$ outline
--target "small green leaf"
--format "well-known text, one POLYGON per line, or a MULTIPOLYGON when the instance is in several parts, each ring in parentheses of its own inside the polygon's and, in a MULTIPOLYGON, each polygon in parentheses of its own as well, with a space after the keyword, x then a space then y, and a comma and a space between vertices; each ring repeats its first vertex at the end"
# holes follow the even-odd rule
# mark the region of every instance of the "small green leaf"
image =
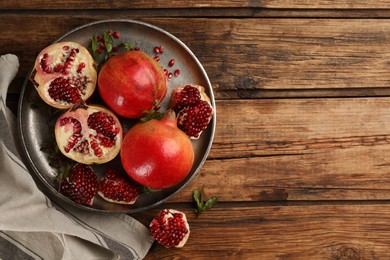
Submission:
POLYGON ((111 43, 107 43, 106 45, 106 49, 108 53, 111 53, 112 51, 112 44, 111 43))
POLYGON ((209 199, 205 202, 204 201, 204 195, 205 197, 204 190, 204 186, 203 184, 200 190, 201 191, 195 190, 193 192, 193 198, 195 202, 196 206, 195 213, 198 215, 214 206, 218 200, 216 196, 214 196, 209 199))
POLYGON ((209 209, 216 204, 217 200, 217 197, 214 196, 208 200, 207 201, 204 205, 204 207, 206 210, 209 209))

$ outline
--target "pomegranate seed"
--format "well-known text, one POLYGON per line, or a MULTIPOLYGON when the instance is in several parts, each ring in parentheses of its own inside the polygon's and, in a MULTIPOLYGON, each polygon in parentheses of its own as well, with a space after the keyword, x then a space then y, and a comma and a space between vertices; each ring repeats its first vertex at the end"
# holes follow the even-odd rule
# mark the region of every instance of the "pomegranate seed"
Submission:
POLYGON ((168 76, 168 70, 164 68, 163 71, 166 76, 168 76))
POLYGON ((168 64, 168 66, 172 67, 175 63, 175 60, 173 59, 171 59, 168 64))
POLYGON ((137 47, 133 49, 136 51, 140 51, 140 49, 141 48, 137 47))
POLYGON ((97 48, 95 51, 99 54, 100 54, 104 51, 100 48, 97 48))
POLYGON ((102 50, 106 50, 106 48, 105 44, 101 43, 100 47, 102 50))
POLYGON ((174 76, 173 75, 170 71, 168 74, 168 79, 170 79, 174 76))
POLYGON ((158 55, 160 52, 160 48, 158 47, 154 47, 154 53, 155 51, 158 55))
POLYGON ((69 46, 63 46, 63 50, 67 51, 68 49, 69 51, 69 46))
POLYGON ((161 46, 160 45, 159 50, 161 54, 164 53, 164 48, 165 47, 161 46))
POLYGON ((180 75, 180 70, 178 69, 177 68, 174 72, 174 76, 177 77, 180 75))
POLYGON ((117 39, 121 38, 120 37, 120 34, 117 32, 113 32, 112 36, 117 39))
POLYGON ((97 36, 97 41, 101 41, 102 42, 104 40, 103 37, 99 36, 97 36))
POLYGON ((155 56, 154 59, 155 60, 158 62, 160 59, 160 57, 159 56, 155 56))
POLYGON ((84 62, 81 62, 78 67, 77 72, 77 73, 81 73, 83 68, 85 68, 85 66, 86 66, 84 62))
POLYGON ((115 46, 112 48, 112 52, 116 52, 119 51, 119 46, 115 46))

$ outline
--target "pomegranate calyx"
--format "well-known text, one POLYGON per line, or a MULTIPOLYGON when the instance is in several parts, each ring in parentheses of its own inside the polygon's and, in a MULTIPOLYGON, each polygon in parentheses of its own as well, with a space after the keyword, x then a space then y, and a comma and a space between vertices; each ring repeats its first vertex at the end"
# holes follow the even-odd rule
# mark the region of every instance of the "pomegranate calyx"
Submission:
POLYGON ((88 107, 84 101, 82 100, 78 101, 80 102, 74 104, 69 110, 70 111, 75 111, 79 109, 86 109, 84 110, 88 109, 88 107))

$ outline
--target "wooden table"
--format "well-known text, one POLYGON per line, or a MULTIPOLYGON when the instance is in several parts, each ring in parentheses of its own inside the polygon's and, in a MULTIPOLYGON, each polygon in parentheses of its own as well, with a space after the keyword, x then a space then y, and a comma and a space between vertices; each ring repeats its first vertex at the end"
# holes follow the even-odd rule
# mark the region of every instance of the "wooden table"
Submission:
POLYGON ((15 111, 21 87, 38 51, 71 29, 92 21, 114 18, 136 19, 159 26, 181 39, 194 53, 205 67, 212 83, 217 105, 217 125, 215 138, 208 160, 193 182, 173 198, 159 207, 133 216, 147 225, 154 214, 162 208, 175 208, 187 213, 191 228, 191 237, 183 249, 168 249, 154 245, 146 259, 176 258, 245 259, 390 259, 390 0, 347 0, 339 1, 317 0, 269 0, 247 1, 206 0, 170 1, 101 1, 1 0, 0 5, 0 54, 15 53, 21 60, 20 70, 9 91, 8 102, 15 111), (194 215, 191 193, 205 183, 207 196, 216 195, 220 200, 214 208, 198 217, 194 215))

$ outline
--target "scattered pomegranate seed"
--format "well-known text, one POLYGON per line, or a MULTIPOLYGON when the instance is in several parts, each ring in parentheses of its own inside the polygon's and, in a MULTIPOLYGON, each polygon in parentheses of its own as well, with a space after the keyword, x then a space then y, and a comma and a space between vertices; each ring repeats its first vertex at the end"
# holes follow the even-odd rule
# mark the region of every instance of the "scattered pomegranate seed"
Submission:
POLYGON ((164 48, 165 47, 161 46, 160 45, 159 50, 161 54, 164 53, 164 48))
POLYGON ((97 36, 97 41, 103 41, 103 37, 99 36, 97 36))
POLYGON ((103 50, 101 48, 97 48, 96 51, 98 54, 101 54, 103 50))
POLYGON ((136 51, 140 51, 140 49, 141 48, 137 47, 133 49, 136 51))
POLYGON ((168 70, 164 68, 163 70, 166 76, 168 76, 168 70))
POLYGON ((172 67, 175 63, 175 60, 173 59, 171 59, 168 64, 168 66, 172 67))
POLYGON ((100 47, 102 50, 106 50, 106 48, 105 44, 101 43, 100 47))
POLYGON ((180 70, 178 69, 177 68, 174 72, 174 76, 177 77, 180 75, 180 70))
POLYGON ((173 77, 173 73, 169 72, 168 75, 168 79, 171 79, 173 77))
POLYGON ((119 51, 119 46, 115 46, 112 48, 112 52, 116 52, 119 51))
POLYGON ((160 57, 159 56, 155 56, 154 59, 154 60, 159 61, 160 59, 160 57))
POLYGON ((114 38, 119 39, 120 38, 120 34, 117 32, 113 32, 112 35, 114 38))

